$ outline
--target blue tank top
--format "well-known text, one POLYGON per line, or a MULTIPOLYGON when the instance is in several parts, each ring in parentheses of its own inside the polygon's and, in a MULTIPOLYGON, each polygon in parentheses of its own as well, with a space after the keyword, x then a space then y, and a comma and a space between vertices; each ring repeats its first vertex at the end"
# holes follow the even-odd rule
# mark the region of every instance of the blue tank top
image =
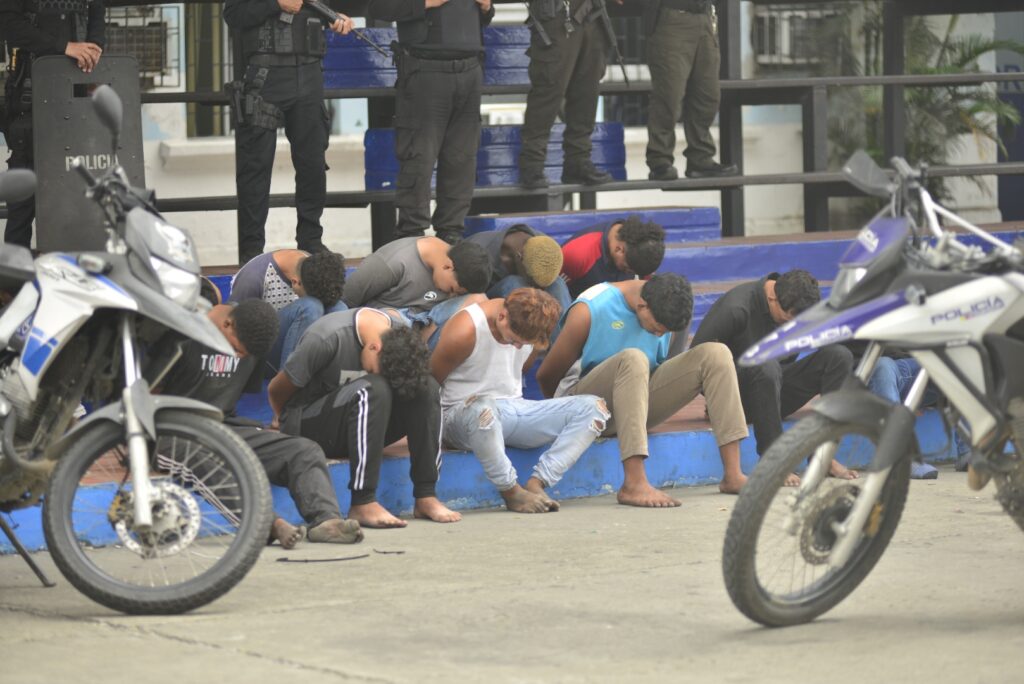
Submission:
POLYGON ((667 358, 671 337, 671 332, 659 337, 643 329, 634 311, 628 306, 625 297, 619 289, 607 283, 601 283, 591 287, 582 293, 572 305, 583 304, 589 308, 591 317, 590 331, 581 356, 581 373, 584 377, 594 367, 624 349, 632 347, 644 352, 648 358, 652 372, 667 358))

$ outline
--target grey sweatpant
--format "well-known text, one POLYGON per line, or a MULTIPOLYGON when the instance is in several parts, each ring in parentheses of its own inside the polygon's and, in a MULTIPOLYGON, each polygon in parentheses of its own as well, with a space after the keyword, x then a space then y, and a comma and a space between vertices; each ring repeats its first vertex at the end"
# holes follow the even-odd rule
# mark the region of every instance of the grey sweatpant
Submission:
POLYGON ((229 425, 230 429, 236 432, 253 450, 265 469, 271 484, 287 487, 296 506, 306 522, 312 527, 328 520, 342 518, 334 489, 331 482, 323 449, 311 440, 257 427, 229 425))

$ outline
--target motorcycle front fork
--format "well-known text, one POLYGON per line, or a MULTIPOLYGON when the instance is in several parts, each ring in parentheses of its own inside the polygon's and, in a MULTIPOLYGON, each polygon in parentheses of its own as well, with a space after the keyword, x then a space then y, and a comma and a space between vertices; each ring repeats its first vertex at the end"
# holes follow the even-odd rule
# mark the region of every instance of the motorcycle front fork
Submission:
MULTIPOLYGON (((861 533, 880 496, 892 467, 888 467, 881 470, 867 472, 860 481, 859 492, 849 513, 843 520, 832 523, 832 529, 836 536, 828 562, 832 569, 841 568, 847 563, 861 537, 861 533)), ((807 501, 830 471, 832 462, 838 447, 838 442, 828 442, 819 446, 811 457, 795 498, 796 502, 807 501)), ((867 384, 878 363, 883 350, 883 345, 871 342, 855 371, 856 377, 867 384)), ((911 412, 916 412, 922 402, 929 380, 927 371, 921 368, 903 402, 911 412)))
POLYGON ((135 351, 135 332, 133 319, 126 315, 121 320, 122 351, 124 364, 125 386, 122 392, 122 398, 133 498, 134 528, 140 531, 148 530, 152 524, 152 513, 151 509, 152 489, 149 474, 149 465, 150 461, 146 435, 133 402, 132 388, 141 377, 141 373, 135 351))

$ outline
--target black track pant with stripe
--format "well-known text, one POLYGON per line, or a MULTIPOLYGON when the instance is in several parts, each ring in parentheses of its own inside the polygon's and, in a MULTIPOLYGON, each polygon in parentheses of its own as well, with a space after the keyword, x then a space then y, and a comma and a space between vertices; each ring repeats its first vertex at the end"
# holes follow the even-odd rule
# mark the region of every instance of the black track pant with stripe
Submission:
POLYGON ((375 502, 384 446, 408 436, 410 456, 410 472, 414 498, 435 497, 440 465, 441 415, 438 384, 431 378, 426 389, 411 399, 400 401, 382 376, 371 374, 351 381, 301 409, 299 434, 318 443, 329 458, 347 458, 350 463, 350 487, 353 506, 375 502))

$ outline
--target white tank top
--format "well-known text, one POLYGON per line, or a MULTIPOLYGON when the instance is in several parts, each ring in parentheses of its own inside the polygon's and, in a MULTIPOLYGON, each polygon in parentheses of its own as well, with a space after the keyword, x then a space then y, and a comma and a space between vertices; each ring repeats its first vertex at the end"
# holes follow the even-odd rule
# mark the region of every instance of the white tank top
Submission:
POLYGON ((443 385, 441 396, 442 407, 447 408, 458 404, 475 395, 499 399, 522 398, 522 368, 532 351, 532 345, 525 345, 519 350, 512 345, 499 343, 492 334, 485 313, 477 303, 463 310, 473 319, 476 335, 476 343, 470 356, 449 374, 443 385))

